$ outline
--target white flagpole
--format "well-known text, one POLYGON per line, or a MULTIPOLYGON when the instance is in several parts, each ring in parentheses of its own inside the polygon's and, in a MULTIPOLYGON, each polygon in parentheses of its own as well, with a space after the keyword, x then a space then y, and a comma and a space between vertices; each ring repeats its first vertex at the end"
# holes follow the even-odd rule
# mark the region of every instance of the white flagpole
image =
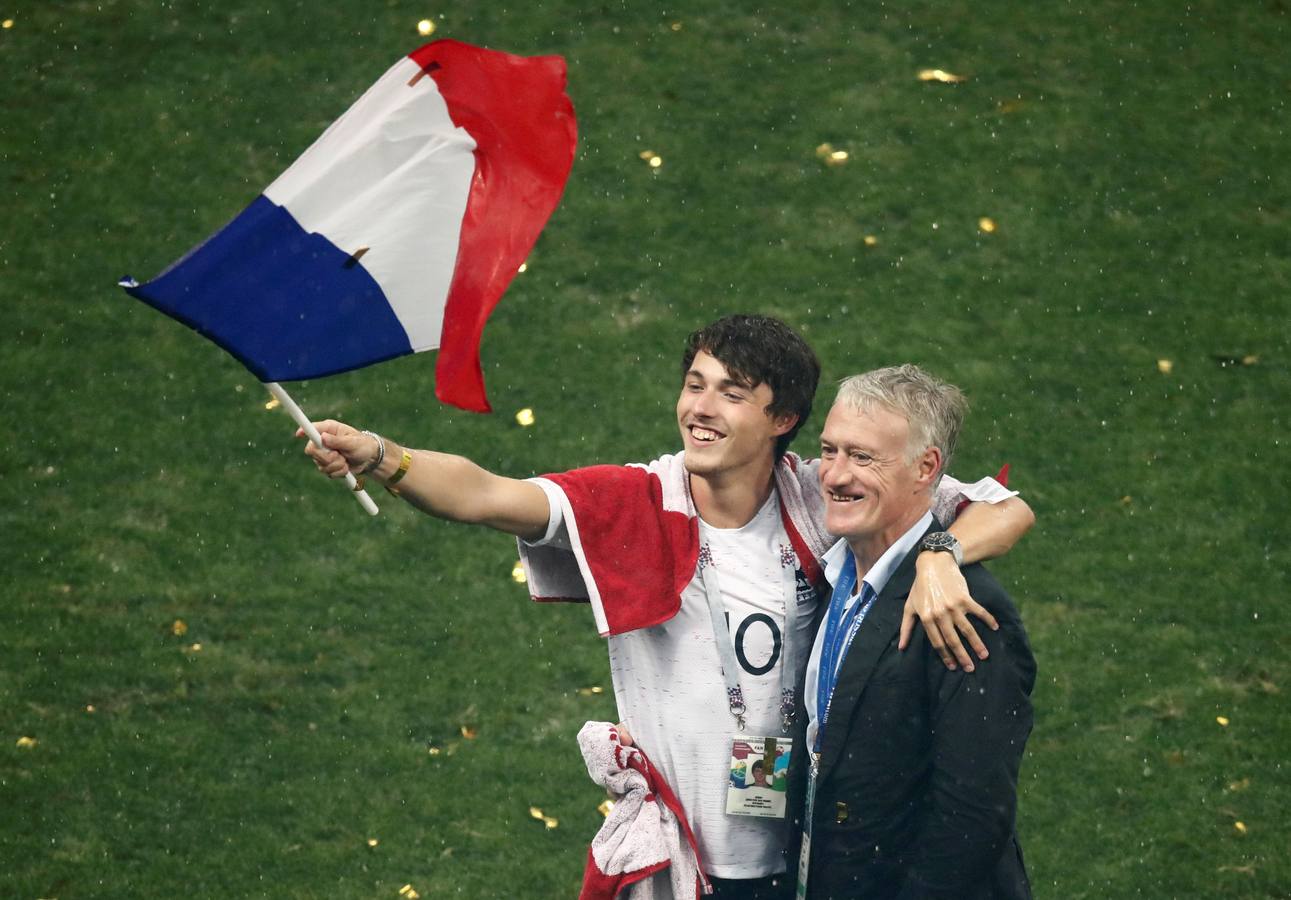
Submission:
MULTIPOLYGON (((263 384, 289 413, 314 444, 321 449, 325 449, 320 435, 312 423, 286 391, 276 382, 267 382, 263 384)), ((378 508, 366 491, 360 488, 353 473, 347 473, 345 477, 346 483, 364 510, 374 516, 378 514, 378 508)))

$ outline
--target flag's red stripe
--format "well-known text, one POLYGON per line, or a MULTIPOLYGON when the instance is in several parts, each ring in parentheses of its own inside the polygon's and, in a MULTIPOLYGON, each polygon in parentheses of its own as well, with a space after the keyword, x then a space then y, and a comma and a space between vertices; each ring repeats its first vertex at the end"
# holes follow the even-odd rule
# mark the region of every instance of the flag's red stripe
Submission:
POLYGON ((434 79, 455 125, 466 130, 477 142, 476 165, 462 226, 457 261, 446 305, 436 369, 436 393, 440 400, 469 410, 489 411, 479 357, 479 347, 485 323, 559 201, 573 161, 576 138, 576 125, 572 105, 565 93, 565 61, 558 56, 525 58, 442 39, 416 50, 409 56, 434 79))

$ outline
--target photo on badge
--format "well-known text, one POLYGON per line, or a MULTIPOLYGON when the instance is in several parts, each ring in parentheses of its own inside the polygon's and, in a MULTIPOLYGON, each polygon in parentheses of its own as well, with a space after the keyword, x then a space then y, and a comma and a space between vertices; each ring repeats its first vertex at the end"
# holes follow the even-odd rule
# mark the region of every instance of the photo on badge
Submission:
POLYGON ((732 741, 730 776, 726 808, 727 814, 774 818, 782 818, 785 813, 786 778, 790 757, 791 741, 784 738, 741 738, 732 741))

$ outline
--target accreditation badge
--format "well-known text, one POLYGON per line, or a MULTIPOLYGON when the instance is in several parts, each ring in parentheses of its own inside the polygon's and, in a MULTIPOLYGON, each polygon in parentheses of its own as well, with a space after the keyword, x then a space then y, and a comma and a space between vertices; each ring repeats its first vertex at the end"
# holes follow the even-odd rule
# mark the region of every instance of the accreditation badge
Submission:
POLYGON ((733 738, 726 808, 726 814, 767 818, 784 819, 786 815, 786 796, 792 741, 784 737, 750 737, 742 735, 733 738))

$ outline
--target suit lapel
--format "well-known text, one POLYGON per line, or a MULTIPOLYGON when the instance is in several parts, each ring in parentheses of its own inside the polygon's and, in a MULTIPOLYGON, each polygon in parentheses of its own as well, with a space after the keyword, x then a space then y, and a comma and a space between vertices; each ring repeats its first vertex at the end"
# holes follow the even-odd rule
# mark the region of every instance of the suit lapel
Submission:
MULTIPOLYGON (((905 602, 915 579, 915 563, 919 550, 917 545, 906 556, 890 578, 861 625, 844 659, 831 703, 821 751, 820 771, 826 774, 842 754, 859 701, 886 647, 899 632, 905 602)), ((935 518, 928 531, 942 530, 935 518)))

